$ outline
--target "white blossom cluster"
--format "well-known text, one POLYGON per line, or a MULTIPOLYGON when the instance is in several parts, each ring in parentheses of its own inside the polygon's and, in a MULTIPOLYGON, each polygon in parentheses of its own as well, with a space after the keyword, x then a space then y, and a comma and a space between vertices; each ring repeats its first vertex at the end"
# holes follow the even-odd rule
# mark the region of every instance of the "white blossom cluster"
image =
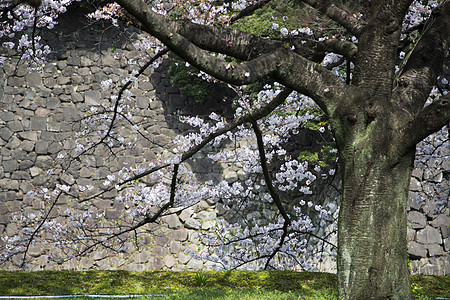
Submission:
MULTIPOLYGON (((53 29, 57 22, 58 16, 66 11, 68 6, 76 0, 43 0, 37 11, 31 6, 24 4, 19 5, 10 11, 6 8, 12 4, 12 1, 3 1, 0 5, 0 40, 5 38, 14 39, 16 35, 21 34, 20 38, 18 38, 18 43, 10 42, 4 42, 2 46, 6 48, 15 49, 20 53, 24 53, 22 59, 30 62, 30 67, 35 68, 40 68, 45 61, 45 57, 51 52, 49 46, 41 44, 39 35, 34 36, 34 40, 26 32, 28 28, 32 28, 36 25, 37 28, 42 28, 53 29)), ((5 59, 0 58, 0 63, 5 59)))

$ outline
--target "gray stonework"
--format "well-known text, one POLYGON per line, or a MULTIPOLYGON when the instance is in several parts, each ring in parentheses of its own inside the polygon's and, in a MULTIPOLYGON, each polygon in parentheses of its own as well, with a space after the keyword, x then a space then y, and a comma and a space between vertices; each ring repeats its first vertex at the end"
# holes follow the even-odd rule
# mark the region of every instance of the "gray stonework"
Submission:
MULTIPOLYGON (((0 235, 14 236, 18 229, 12 217, 21 213, 38 213, 44 207, 43 203, 32 199, 28 193, 48 185, 53 188, 56 183, 83 186, 92 184, 96 187, 90 193, 98 192, 106 188, 98 183, 124 166, 149 162, 168 154, 160 145, 169 145, 173 137, 189 128, 179 122, 175 114, 179 113, 205 115, 212 111, 230 114, 230 107, 218 104, 212 100, 202 104, 188 101, 181 96, 177 88, 170 85, 170 78, 166 72, 169 61, 165 60, 157 72, 150 68, 141 76, 138 84, 131 87, 139 113, 137 117, 146 120, 145 130, 150 140, 138 139, 135 146, 119 153, 118 160, 110 160, 104 147, 66 167, 58 156, 75 157, 75 133, 83 130, 78 121, 92 106, 100 108, 103 104, 110 105, 111 92, 101 88, 101 81, 109 79, 119 82, 130 74, 134 68, 126 63, 138 55, 130 43, 118 38, 120 32, 113 29, 102 35, 103 27, 85 28, 75 23, 71 26, 80 27, 78 31, 66 29, 65 41, 57 40, 51 33, 46 37, 56 50, 41 72, 30 72, 14 58, 6 62, 0 74, 0 235), (112 37, 108 41, 101 38, 112 37)), ((31 270, 48 269, 78 269, 177 270, 210 268, 211 264, 187 255, 185 250, 202 251, 196 230, 210 228, 216 217, 221 216, 226 212, 222 203, 213 203, 202 201, 193 207, 164 217, 160 224, 149 226, 146 230, 153 232, 146 236, 142 247, 135 248, 132 242, 125 242, 125 252, 112 254, 104 250, 96 251, 87 256, 59 264, 48 259, 53 250, 41 243, 31 247, 28 254, 35 259, 30 265, 31 270)), ((432 172, 415 170, 411 182, 408 206, 408 246, 410 254, 412 274, 450 275, 450 220, 448 208, 435 215, 432 206, 415 201, 416 193, 423 190, 422 180, 430 178, 448 184, 444 175, 449 169, 442 168, 432 172)), ((190 167, 197 172, 198 180, 223 178, 230 183, 245 179, 249 176, 240 169, 217 165, 199 155, 190 162, 190 167)), ((123 206, 113 201, 118 194, 114 191, 104 193, 101 199, 92 200, 93 206, 97 212, 105 212, 107 219, 112 221, 122 217, 123 206)), ((324 205, 339 198, 335 190, 319 188, 324 205)), ((67 199, 61 199, 53 219, 60 217, 69 206, 67 199)), ((21 262, 17 257, 3 269, 15 269, 21 262)), ((331 271, 336 270, 332 262, 327 262, 322 265, 323 270, 331 271)), ((271 211, 266 208, 261 211, 268 218, 272 217, 271 211)), ((59 22, 64 26, 64 18, 59 22)))

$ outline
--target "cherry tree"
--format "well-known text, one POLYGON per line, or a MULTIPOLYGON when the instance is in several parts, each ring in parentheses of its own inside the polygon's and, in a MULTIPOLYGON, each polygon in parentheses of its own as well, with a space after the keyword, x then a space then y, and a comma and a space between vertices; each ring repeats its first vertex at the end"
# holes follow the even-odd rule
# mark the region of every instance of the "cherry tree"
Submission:
MULTIPOLYGON (((235 88, 268 79, 274 84, 259 94, 257 103, 249 102, 244 96, 240 98, 234 119, 227 121, 216 115, 211 116, 211 123, 189 117, 185 121, 199 128, 199 133, 182 138, 169 159, 141 169, 125 170, 104 184, 122 190, 128 188, 121 201, 136 204, 131 216, 141 221, 119 233, 132 231, 164 214, 169 207, 189 206, 195 198, 220 197, 236 202, 241 195, 253 195, 258 185, 265 184, 267 191, 262 197, 270 197, 280 213, 274 223, 251 225, 241 235, 240 228, 227 228, 237 232, 233 239, 218 239, 219 235, 211 235, 211 243, 241 242, 239 257, 246 257, 242 263, 253 262, 255 258, 240 251, 249 245, 248 236, 273 245, 258 252, 258 257, 266 258, 266 267, 277 254, 281 261, 294 256, 301 242, 292 232, 313 234, 310 220, 298 209, 288 213, 276 190, 299 190, 306 194, 315 176, 304 164, 294 159, 286 159, 278 172, 271 173, 268 167, 270 159, 285 154, 281 145, 297 127, 308 120, 308 116, 294 114, 314 101, 326 115, 335 140, 342 177, 342 195, 339 209, 337 257, 339 294, 344 299, 398 299, 411 298, 406 242, 406 204, 417 144, 450 123, 448 83, 437 85, 449 49, 450 5, 447 1, 417 1, 407 0, 385 1, 293 1, 296 10, 315 9, 322 17, 331 19, 339 26, 341 33, 332 36, 316 33, 314 26, 297 28, 280 27, 281 21, 273 20, 272 29, 280 32, 277 39, 269 39, 229 27, 231 23, 252 13, 272 1, 162 1, 118 0, 99 9, 92 17, 126 21, 149 34, 137 47, 159 48, 160 52, 124 83, 114 100, 112 111, 96 112, 98 116, 108 112, 110 124, 127 116, 120 107, 128 96, 126 89, 138 76, 142 70, 156 61, 168 49, 192 66, 198 69, 206 80, 225 82, 235 88), (207 145, 219 145, 225 138, 241 140, 252 134, 257 143, 246 152, 240 154, 248 171, 263 176, 251 178, 243 185, 219 185, 210 189, 179 184, 176 179, 191 171, 182 164, 207 145), (139 184, 137 180, 151 175, 159 184, 149 188, 139 184)), ((2 4, 2 37, 14 35, 25 27, 52 27, 57 17, 71 1, 45 1, 37 5, 23 5, 15 1, 2 4)), ((31 58, 37 59, 50 50, 39 44, 39 38, 32 29, 32 36, 24 35, 17 46, 11 42, 3 45, 21 50, 31 58)), ((103 143, 113 146, 122 139, 112 126, 106 126, 101 139, 90 146, 79 144, 80 155, 103 143)), ((69 193, 69 187, 61 186, 53 196, 55 203, 62 194, 69 193)), ((323 207, 315 207, 327 221, 333 211, 323 207)), ((211 157, 220 160, 228 157, 226 151, 219 151, 211 157)), ((74 216, 74 222, 82 224, 90 215, 74 216)), ((60 228, 49 223, 38 223, 54 230, 60 228)), ((82 253, 99 243, 87 244, 82 253)), ((29 230, 27 238, 33 237, 35 230, 29 230)), ((217 259, 224 253, 217 253, 210 258, 217 259)), ((94 195, 83 200, 87 201, 99 195, 94 195)))

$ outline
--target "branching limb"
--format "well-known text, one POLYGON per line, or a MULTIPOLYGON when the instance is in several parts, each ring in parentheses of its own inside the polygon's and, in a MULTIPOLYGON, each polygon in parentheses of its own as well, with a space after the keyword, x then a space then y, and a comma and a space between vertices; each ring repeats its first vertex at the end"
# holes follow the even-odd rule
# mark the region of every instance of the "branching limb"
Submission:
POLYGON ((251 34, 227 27, 213 26, 207 26, 193 23, 187 20, 180 20, 175 23, 176 31, 191 42, 202 49, 210 51, 222 53, 245 61, 256 58, 259 55, 276 51, 277 49, 284 48, 284 46, 281 42, 265 39, 251 34))
MULTIPOLYGON (((184 153, 182 155, 179 159, 178 163, 183 162, 190 158, 198 152, 205 146, 217 137, 230 131, 241 125, 251 122, 253 120, 258 120, 266 116, 270 113, 277 107, 284 102, 285 99, 289 96, 293 89, 286 88, 277 95, 272 101, 258 109, 240 118, 211 134, 200 143, 184 153)), ((119 186, 123 187, 119 191, 125 188, 126 184, 135 181, 151 174, 162 169, 169 167, 172 163, 166 163, 154 167, 120 182, 119 186)), ((98 197, 115 187, 109 187, 109 188, 101 192, 81 200, 78 202, 85 202, 98 197)))
MULTIPOLYGON (((119 0, 118 2, 125 10, 139 21, 143 26, 144 30, 157 38, 176 54, 195 67, 219 79, 232 84, 240 85, 252 83, 273 73, 277 68, 282 56, 280 52, 286 49, 282 48, 274 52, 264 54, 243 64, 231 64, 223 61, 197 46, 177 32, 178 28, 177 23, 154 12, 151 7, 141 0, 119 0)), ((206 36, 211 40, 215 39, 215 36, 206 36)))
POLYGON ((356 88, 347 85, 328 70, 320 65, 290 51, 287 59, 283 60, 277 72, 273 78, 278 82, 299 92, 302 94, 312 98, 328 115, 332 115, 337 106, 342 101, 349 101, 348 95, 356 91, 356 88))
POLYGON ((429 19, 428 23, 426 24, 421 37, 414 48, 398 80, 395 84, 392 100, 394 104, 398 103, 397 107, 409 107, 408 112, 413 119, 422 109, 432 88, 435 84, 437 77, 441 72, 446 52, 450 46, 450 2, 446 0, 443 4, 435 9, 429 19))
POLYGON ((443 97, 438 101, 433 103, 426 107, 411 121, 406 125, 402 131, 403 140, 399 142, 406 145, 402 148, 407 150, 415 147, 417 143, 418 143, 432 133, 437 131, 446 125, 450 123, 450 93, 447 96, 443 97))
POLYGON ((329 39, 318 43, 318 50, 323 52, 327 51, 342 55, 347 58, 351 59, 356 56, 356 55, 358 51, 358 47, 354 44, 352 42, 340 40, 338 39, 329 39))
POLYGON ((351 32, 354 36, 359 36, 365 24, 360 21, 344 10, 338 7, 329 1, 309 0, 299 0, 317 9, 326 15, 331 19, 335 21, 351 32))
POLYGON ((147 215, 145 218, 135 225, 119 232, 115 233, 108 237, 104 240, 98 241, 88 246, 76 255, 79 257, 84 255, 88 253, 97 246, 101 245, 110 240, 126 233, 135 231, 139 228, 147 224, 155 222, 167 209, 173 206, 175 197, 177 177, 178 177, 179 164, 175 164, 172 177, 170 191, 170 196, 169 201, 159 208, 157 212, 152 215, 147 215))
POLYGON ((55 198, 52 204, 40 223, 32 233, 28 241, 23 254, 23 258, 21 263, 20 268, 24 267, 26 263, 26 257, 28 253, 30 247, 33 242, 35 236, 37 235, 44 224, 47 221, 50 214, 57 203, 59 199, 63 192, 61 190, 55 198))
MULTIPOLYGON (((110 136, 114 126, 115 126, 115 122, 119 114, 119 106, 121 102, 123 94, 130 86, 133 82, 132 80, 128 80, 122 87, 119 91, 116 102, 115 102, 113 110, 113 114, 109 125, 106 133, 101 137, 99 141, 93 144, 79 153, 75 158, 80 157, 87 153, 99 145, 104 144, 109 147, 105 141, 110 136)), ((144 71, 158 59, 165 54, 169 52, 169 49, 165 48, 152 57, 145 65, 141 67, 136 75, 136 77, 140 76, 144 71)), ((70 163, 67 167, 68 168, 70 167, 70 163)))

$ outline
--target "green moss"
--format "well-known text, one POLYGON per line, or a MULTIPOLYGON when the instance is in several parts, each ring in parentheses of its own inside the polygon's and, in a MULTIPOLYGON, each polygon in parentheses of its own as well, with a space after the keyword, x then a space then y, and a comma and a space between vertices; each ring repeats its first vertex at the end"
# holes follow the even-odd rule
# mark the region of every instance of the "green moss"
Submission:
POLYGON ((181 59, 178 58, 173 60, 169 68, 168 72, 171 77, 171 84, 178 87, 182 95, 187 98, 201 103, 211 98, 214 98, 215 94, 214 91, 218 84, 214 84, 206 81, 197 76, 200 72, 199 70, 193 67, 188 65, 181 59))

